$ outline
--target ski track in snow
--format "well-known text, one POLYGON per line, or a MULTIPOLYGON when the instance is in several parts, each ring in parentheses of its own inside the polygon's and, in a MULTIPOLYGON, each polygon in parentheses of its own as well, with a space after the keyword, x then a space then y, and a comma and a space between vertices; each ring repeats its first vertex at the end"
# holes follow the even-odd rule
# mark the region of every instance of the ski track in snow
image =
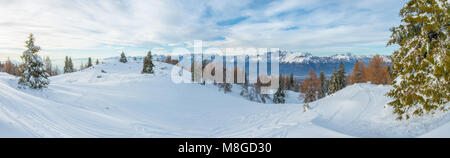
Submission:
POLYGON ((449 129, 450 114, 443 113, 423 118, 416 118, 406 121, 396 121, 390 109, 384 107, 389 100, 384 94, 389 90, 391 86, 380 86, 368 84, 359 84, 350 86, 332 95, 310 104, 311 110, 307 112, 303 112, 302 102, 298 102, 297 93, 288 92, 288 104, 281 105, 271 104, 262 104, 249 101, 239 96, 239 86, 234 85, 232 94, 224 94, 212 85, 202 86, 198 84, 176 84, 171 81, 170 75, 173 66, 163 63, 155 62, 155 75, 140 75, 141 62, 131 60, 125 64, 113 61, 78 72, 51 77, 51 83, 49 88, 41 91, 17 88, 17 78, 0 72, 0 137, 157 137, 278 137, 381 137, 449 137, 449 129))

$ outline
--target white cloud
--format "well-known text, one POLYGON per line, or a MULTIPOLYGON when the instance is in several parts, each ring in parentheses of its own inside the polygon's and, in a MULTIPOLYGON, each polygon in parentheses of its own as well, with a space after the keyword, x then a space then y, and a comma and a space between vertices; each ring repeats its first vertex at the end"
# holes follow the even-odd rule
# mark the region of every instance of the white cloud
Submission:
POLYGON ((150 49, 156 47, 186 46, 195 40, 206 40, 204 45, 222 47, 274 47, 292 50, 318 50, 332 52, 334 47, 351 47, 351 51, 360 48, 378 46, 387 40, 389 35, 389 28, 399 23, 398 12, 401 6, 401 2, 386 0, 377 1, 373 0, 353 1, 348 0, 338 1, 311 1, 289 0, 274 1, 263 4, 257 0, 232 1, 214 0, 209 1, 197 0, 104 0, 100 1, 84 0, 75 0, 71 1, 61 0, 0 0, 0 58, 11 56, 15 51, 19 57, 28 33, 34 33, 37 39, 37 43, 42 47, 44 52, 73 52, 59 54, 59 56, 68 54, 76 56, 76 50, 104 51, 112 51, 112 56, 119 49, 128 49, 132 52, 134 47, 144 47, 150 49), (235 19, 241 17, 247 17, 243 22, 227 26, 219 26, 218 22, 235 19), (226 40, 211 40, 221 38, 226 40), (362 43, 369 43, 365 47, 362 43))

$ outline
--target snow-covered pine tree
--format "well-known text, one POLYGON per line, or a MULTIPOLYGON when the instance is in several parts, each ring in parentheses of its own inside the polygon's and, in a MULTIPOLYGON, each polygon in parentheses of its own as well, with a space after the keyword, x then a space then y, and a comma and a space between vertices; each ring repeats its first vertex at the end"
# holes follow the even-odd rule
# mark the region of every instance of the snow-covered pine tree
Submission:
POLYGON ((99 65, 99 61, 100 60, 96 59, 96 63, 94 64, 99 65))
POLYGON ((88 58, 88 64, 87 62, 86 68, 92 67, 93 66, 91 57, 88 58))
POLYGON ((400 14, 402 18, 402 24, 391 29, 392 33, 391 38, 387 45, 399 44, 400 49, 394 52, 391 58, 393 65, 393 88, 387 95, 395 99, 388 103, 393 109, 393 112, 398 115, 398 119, 409 119, 412 115, 420 116, 424 114, 434 113, 437 110, 448 110, 449 106, 446 106, 450 99, 450 62, 448 29, 449 27, 449 5, 447 0, 411 0, 401 9, 400 14))
POLYGON ((232 84, 230 83, 223 83, 223 85, 224 93, 228 93, 232 91, 232 84))
POLYGON ((338 91, 338 87, 337 83, 338 85, 337 77, 337 75, 338 77, 337 72, 335 68, 333 71, 333 73, 330 79, 329 84, 329 94, 332 94, 338 91))
POLYGON ((40 48, 39 46, 34 45, 34 40, 33 34, 29 34, 28 41, 25 42, 27 50, 24 51, 22 56, 21 57, 23 61, 23 63, 20 68, 21 72, 23 72, 22 76, 21 77, 18 82, 20 88, 26 88, 26 87, 34 89, 40 89, 48 87, 48 86, 50 82, 48 78, 49 76, 45 69, 45 66, 41 58, 37 53, 39 52, 40 48))
POLYGON ((281 86, 283 82, 282 80, 282 76, 280 74, 279 81, 279 86, 276 92, 273 97, 273 102, 276 104, 283 104, 285 103, 285 99, 286 95, 284 90, 283 90, 282 86, 281 86))
POLYGON ((152 61, 152 55, 150 50, 147 55, 144 59, 143 64, 143 68, 142 73, 145 74, 152 74, 154 73, 153 69, 154 65, 152 61))
POLYGON ((123 63, 127 63, 127 59, 125 54, 122 50, 122 52, 120 56, 120 60, 119 61, 123 63))
POLYGON ((323 98, 327 95, 329 87, 328 86, 328 81, 325 76, 323 70, 322 72, 321 70, 319 79, 320 83, 320 89, 318 93, 318 97, 319 99, 323 98))

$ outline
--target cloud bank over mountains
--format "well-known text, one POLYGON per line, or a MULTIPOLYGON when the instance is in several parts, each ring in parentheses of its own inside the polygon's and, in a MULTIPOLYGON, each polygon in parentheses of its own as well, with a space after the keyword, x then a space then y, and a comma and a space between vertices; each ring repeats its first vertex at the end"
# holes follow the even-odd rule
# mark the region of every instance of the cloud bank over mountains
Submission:
POLYGON ((49 0, 0 0, 0 59, 9 56, 19 56, 22 49, 28 33, 34 33, 37 38, 37 43, 42 46, 44 55, 62 56, 66 55, 83 56, 111 56, 122 50, 138 54, 145 54, 145 50, 153 48, 161 48, 167 50, 174 47, 187 47, 195 40, 203 40, 206 47, 250 47, 279 48, 289 50, 321 54, 346 52, 359 53, 390 53, 395 48, 384 48, 390 34, 389 28, 398 24, 400 20, 398 13, 404 2, 388 0, 363 0, 359 1, 347 0, 336 1, 332 0, 326 1, 311 0, 307 1, 293 0, 246 0, 234 1, 212 0, 208 1, 198 0, 104 0, 100 1, 82 0, 67 1, 49 0))

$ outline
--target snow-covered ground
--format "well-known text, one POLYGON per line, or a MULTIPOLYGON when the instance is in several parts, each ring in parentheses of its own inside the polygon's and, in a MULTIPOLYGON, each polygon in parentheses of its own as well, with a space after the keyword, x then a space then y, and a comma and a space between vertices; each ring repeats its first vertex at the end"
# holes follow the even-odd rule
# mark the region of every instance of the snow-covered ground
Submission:
POLYGON ((450 113, 440 113, 435 115, 403 121, 396 121, 389 108, 385 106, 389 99, 384 95, 391 87, 366 84, 359 84, 347 87, 333 95, 310 104, 311 109, 307 112, 303 112, 303 105, 297 99, 298 93, 288 92, 288 104, 279 105, 275 104, 262 104, 249 101, 238 95, 239 87, 235 86, 232 94, 224 94, 212 85, 203 86, 198 84, 176 84, 172 82, 170 76, 172 65, 156 62, 155 75, 140 75, 142 64, 133 60, 128 63, 111 62, 93 67, 79 72, 52 77, 50 87, 42 91, 17 89, 17 79, 5 73, 0 73, 0 137, 450 137, 450 113))

